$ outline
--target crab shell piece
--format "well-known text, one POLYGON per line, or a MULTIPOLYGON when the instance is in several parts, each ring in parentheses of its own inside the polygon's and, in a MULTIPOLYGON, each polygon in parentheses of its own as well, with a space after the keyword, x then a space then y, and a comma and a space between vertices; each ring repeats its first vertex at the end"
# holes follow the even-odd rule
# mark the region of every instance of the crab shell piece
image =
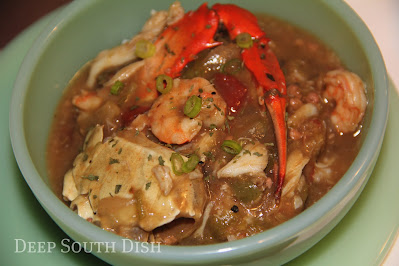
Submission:
POLYGON ((219 21, 223 23, 227 30, 231 39, 233 40, 241 33, 248 33, 254 38, 259 38, 265 35, 265 34, 260 28, 257 22, 257 18, 253 14, 247 10, 237 6, 233 4, 216 4, 212 6, 212 10, 215 10, 219 17, 219 21))
POLYGON ((265 104, 272 118, 278 148, 279 162, 279 169, 277 185, 275 193, 277 202, 279 201, 281 194, 281 190, 284 182, 286 169, 287 147, 287 132, 285 119, 286 99, 286 87, 285 78, 276 57, 269 47, 267 38, 261 37, 252 47, 243 51, 242 54, 243 61, 246 66, 254 75, 259 85, 258 89, 259 101, 260 104, 265 104))
POLYGON ((233 4, 215 4, 212 8, 218 15, 220 20, 225 26, 231 39, 235 39, 240 33, 248 33, 255 40, 252 47, 244 49, 241 54, 244 64, 253 74, 258 84, 259 103, 266 106, 271 115, 274 126, 279 158, 279 170, 276 191, 275 190, 276 202, 278 203, 281 196, 281 192, 285 177, 286 168, 287 146, 287 131, 285 122, 286 94, 286 87, 285 78, 276 57, 268 45, 269 39, 265 37, 266 34, 262 31, 258 24, 256 17, 250 12, 233 4))
POLYGON ((199 7, 196 11, 190 11, 185 14, 184 17, 168 27, 160 34, 155 43, 156 49, 155 55, 147 59, 144 69, 148 77, 144 79, 149 82, 150 88, 154 84, 153 80, 160 74, 166 74, 174 78, 178 77, 185 66, 191 61, 195 59, 197 54, 203 50, 214 47, 222 43, 212 40, 217 30, 219 20, 215 11, 208 8, 206 3, 199 7))

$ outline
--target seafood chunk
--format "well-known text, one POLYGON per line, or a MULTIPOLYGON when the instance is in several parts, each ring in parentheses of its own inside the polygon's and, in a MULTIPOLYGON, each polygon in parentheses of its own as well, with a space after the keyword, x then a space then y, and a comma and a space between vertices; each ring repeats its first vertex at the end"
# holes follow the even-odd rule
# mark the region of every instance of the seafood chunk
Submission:
POLYGON ((144 66, 145 62, 144 60, 141 60, 128 65, 129 66, 124 67, 117 72, 113 77, 104 84, 106 86, 112 86, 116 81, 120 81, 123 82, 130 78, 134 74, 142 67, 144 66))
POLYGON ((322 183, 322 182, 331 184, 331 185, 335 184, 333 180, 331 180, 330 181, 333 170, 333 165, 336 160, 336 156, 333 156, 329 157, 322 157, 320 161, 315 163, 315 167, 313 175, 313 181, 316 183, 322 183))
POLYGON ((64 200, 68 201, 72 201, 79 196, 73 177, 72 170, 70 170, 65 174, 64 178, 63 189, 64 187, 62 194, 64 198, 64 200))
POLYGON ((157 179, 159 184, 159 186, 165 197, 166 196, 167 196, 171 190, 173 186, 173 181, 171 177, 171 175, 170 168, 166 166, 160 165, 153 167, 152 170, 153 173, 157 179))
POLYGON ((169 9, 169 11, 164 11, 153 12, 151 17, 144 25, 141 32, 135 36, 129 41, 111 49, 102 51, 98 55, 93 61, 87 82, 87 87, 92 87, 95 85, 98 75, 105 70, 111 68, 120 66, 133 61, 138 58, 136 57, 135 52, 136 43, 140 40, 145 40, 152 41, 164 30, 165 26, 178 20, 184 15, 184 11, 179 2, 175 2, 169 9))
POLYGON ((265 176, 264 169, 266 168, 268 161, 268 154, 267 149, 265 145, 258 142, 254 144, 249 144, 243 147, 242 151, 237 155, 228 163, 224 167, 220 169, 217 173, 218 178, 229 177, 237 177, 244 174, 253 175, 259 175, 265 176))
POLYGON ((309 162, 309 158, 304 155, 301 151, 297 150, 294 150, 289 156, 287 161, 287 165, 286 180, 285 180, 282 192, 282 198, 287 197, 292 197, 300 182, 300 179, 302 175, 302 171, 306 164, 309 162))
POLYGON ((173 144, 182 144, 191 141, 199 132, 202 126, 209 127, 212 125, 218 127, 224 124, 226 117, 226 104, 222 97, 217 92, 211 83, 205 79, 200 77, 188 80, 186 79, 174 79, 172 88, 169 92, 158 97, 152 106, 148 114, 152 132, 158 139, 166 143, 173 144), (196 95, 202 98, 202 105, 198 116, 191 118, 185 115, 183 111, 185 103, 191 95, 196 95))
POLYGON ((104 100, 100 97, 94 92, 89 92, 84 90, 80 95, 75 96, 72 100, 73 105, 84 111, 91 111, 95 110, 100 107, 104 100))
POLYGON ((318 110, 316 106, 312 103, 308 103, 303 105, 297 110, 296 110, 294 114, 288 117, 287 124, 289 127, 293 127, 298 126, 304 123, 306 119, 318 115, 318 110))
POLYGON ((336 106, 331 116, 331 120, 335 125, 338 131, 341 132, 346 133, 355 131, 359 124, 363 118, 367 104, 367 100, 365 94, 365 87, 361 79, 354 73, 344 70, 335 70, 327 73, 324 79, 326 85, 326 89, 323 96, 329 100, 335 100, 336 106))
POLYGON ((280 214, 282 219, 288 219, 293 216, 297 214, 305 208, 305 202, 308 197, 308 186, 302 173, 303 169, 308 163, 310 159, 307 155, 303 154, 300 150, 295 150, 288 156, 287 163, 287 170, 286 177, 282 191, 280 211, 286 215, 280 214))
MULTIPOLYGON (((177 176, 173 173, 170 158, 173 151, 150 141, 143 134, 133 135, 128 138, 119 136, 103 141, 102 136, 102 126, 97 126, 88 133, 83 152, 77 156, 74 162, 72 172, 73 180, 67 183, 63 191, 73 203, 78 199, 84 202, 88 202, 94 215, 92 220, 100 222, 107 219, 98 213, 102 203, 112 198, 129 201, 122 206, 131 214, 127 220, 131 227, 137 226, 148 232, 179 218, 189 218, 196 222, 201 219, 206 199, 205 187, 201 172, 197 169, 190 173, 177 176), (67 193, 74 190, 70 186, 75 186, 79 196, 73 199, 74 193, 67 193)), ((72 205, 77 208, 79 214, 81 207, 87 208, 87 204, 76 204, 72 205)), ((197 229, 194 225, 192 230, 197 229)))
POLYGON ((72 210, 76 210, 79 216, 87 220, 88 219, 93 219, 94 215, 93 211, 91 207, 89 199, 86 196, 82 195, 78 195, 71 203, 70 207, 72 210))

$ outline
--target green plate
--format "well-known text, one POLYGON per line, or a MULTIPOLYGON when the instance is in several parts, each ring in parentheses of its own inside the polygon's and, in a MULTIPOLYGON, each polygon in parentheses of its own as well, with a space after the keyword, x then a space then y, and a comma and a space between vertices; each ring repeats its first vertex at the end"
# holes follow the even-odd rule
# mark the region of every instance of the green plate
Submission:
MULTIPOLYGON (((13 84, 20 65, 26 53, 36 37, 40 32, 59 11, 55 11, 29 28, 9 44, 0 54, 0 124, 0 143, 1 181, 0 190, 2 217, 0 221, 0 265, 71 265, 106 264, 94 256, 83 251, 79 252, 79 248, 51 219, 37 201, 20 173, 11 148, 8 126, 8 119, 9 105, 13 84), (50 253, 46 251, 53 245, 57 245, 50 253), (46 242, 41 244, 37 242, 46 242)), ((390 115, 386 135, 379 159, 367 185, 358 200, 350 211, 340 223, 320 242, 288 265, 373 265, 381 263, 389 250, 396 235, 399 223, 399 213, 397 209, 399 180, 396 173, 399 169, 399 165, 396 160, 399 141, 396 137, 399 133, 399 119, 395 119, 390 115)), ((391 97, 390 114, 399 112, 399 97, 391 81, 390 86, 391 97)))

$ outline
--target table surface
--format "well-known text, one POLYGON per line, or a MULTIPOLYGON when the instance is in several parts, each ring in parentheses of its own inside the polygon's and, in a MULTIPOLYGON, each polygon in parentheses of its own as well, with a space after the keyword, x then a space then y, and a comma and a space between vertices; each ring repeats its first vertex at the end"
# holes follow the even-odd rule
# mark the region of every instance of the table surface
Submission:
MULTIPOLYGON (((399 11, 399 1, 395 0, 345 0, 359 15, 367 25, 375 38, 381 50, 390 76, 396 88, 399 88, 399 54, 397 51, 397 45, 399 42, 399 16, 396 15, 399 11)), ((0 0, 0 50, 9 42, 23 30, 46 14, 63 5, 72 1, 70 0, 37 0, 33 1, 25 0, 0 0)), ((391 249, 384 262, 384 266, 399 265, 399 239, 397 239, 391 249)))
MULTIPOLYGON (((389 74, 398 92, 399 84, 399 54, 397 49, 397 45, 399 42, 399 18, 398 14, 399 10, 399 1, 395 0, 345 0, 359 15, 367 25, 372 33, 378 44, 382 53, 389 74)), ((399 265, 399 239, 398 235, 393 245, 384 262, 384 266, 390 266, 399 265)))

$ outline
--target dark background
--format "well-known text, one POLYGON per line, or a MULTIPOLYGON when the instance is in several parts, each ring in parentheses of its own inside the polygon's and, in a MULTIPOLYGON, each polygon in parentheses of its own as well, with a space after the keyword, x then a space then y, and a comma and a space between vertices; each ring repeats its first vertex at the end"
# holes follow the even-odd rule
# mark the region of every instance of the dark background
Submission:
POLYGON ((72 1, 70 0, 0 0, 0 49, 4 47, 8 43, 22 31, 30 25, 42 17, 46 14, 59 7, 72 1))

